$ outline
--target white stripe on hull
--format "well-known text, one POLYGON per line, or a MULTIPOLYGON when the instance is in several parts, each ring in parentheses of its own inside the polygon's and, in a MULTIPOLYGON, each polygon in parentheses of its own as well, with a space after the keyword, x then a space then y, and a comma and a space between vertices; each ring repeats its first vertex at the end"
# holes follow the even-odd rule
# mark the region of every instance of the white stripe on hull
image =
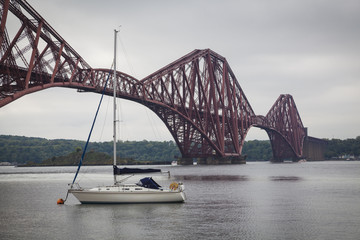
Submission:
POLYGON ((99 191, 77 190, 70 190, 70 194, 71 193, 82 203, 168 203, 185 202, 185 196, 184 192, 176 191, 155 191, 133 192, 110 192, 99 191))

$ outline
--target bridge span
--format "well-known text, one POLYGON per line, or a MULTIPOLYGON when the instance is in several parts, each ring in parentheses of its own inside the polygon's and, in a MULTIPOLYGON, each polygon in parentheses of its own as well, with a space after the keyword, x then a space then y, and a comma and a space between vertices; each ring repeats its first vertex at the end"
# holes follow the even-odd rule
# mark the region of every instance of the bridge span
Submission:
MULTIPOLYGON (((264 116, 256 115, 247 99, 226 58, 209 49, 197 49, 144 78, 139 80, 123 72, 117 72, 117 97, 137 102, 151 109, 164 123, 176 142, 182 155, 181 164, 191 164, 193 158, 199 158, 199 162, 209 164, 234 163, 244 163, 245 159, 241 154, 246 135, 251 127, 257 127, 266 131, 269 137, 273 151, 273 161, 282 161, 286 159, 298 160, 306 157, 304 153, 304 143, 308 138, 306 128, 304 127, 292 96, 288 94, 281 94, 268 113, 264 116)), ((92 68, 26 1, 18 0, 1 0, 0 51, 0 107, 5 105, 27 94, 53 87, 75 88, 81 91, 100 93, 104 87, 107 77, 112 77, 112 70, 106 69, 92 68), (12 36, 8 32, 9 21, 16 21, 10 26, 17 26, 17 31, 12 36), (11 19, 7 17, 13 15, 11 19)), ((113 84, 109 84, 106 88, 106 94, 112 95, 113 84)))

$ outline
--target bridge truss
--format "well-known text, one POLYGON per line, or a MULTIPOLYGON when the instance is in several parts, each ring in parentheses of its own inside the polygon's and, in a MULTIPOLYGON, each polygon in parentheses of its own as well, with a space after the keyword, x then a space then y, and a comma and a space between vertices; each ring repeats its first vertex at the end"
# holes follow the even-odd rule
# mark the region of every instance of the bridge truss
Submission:
MULTIPOLYGON (((240 157, 244 141, 247 133, 252 126, 264 129, 268 134, 272 145, 274 160, 280 160, 287 158, 300 159, 303 154, 303 143, 306 133, 294 101, 290 95, 281 95, 277 100, 266 116, 257 116, 254 112, 229 65, 226 59, 209 49, 194 51, 175 61, 141 80, 121 72, 117 72, 117 96, 140 103, 151 109, 165 124, 174 138, 184 158, 205 157, 240 157)), ((99 93, 103 87, 108 76, 112 74, 111 70, 93 68, 24 0, 0 0, 1 5, 0 14, 1 18, 0 27, 0 107, 5 105, 27 94, 52 87, 65 87, 99 93)), ((111 95, 113 85, 109 84, 106 90, 106 94, 111 95)))

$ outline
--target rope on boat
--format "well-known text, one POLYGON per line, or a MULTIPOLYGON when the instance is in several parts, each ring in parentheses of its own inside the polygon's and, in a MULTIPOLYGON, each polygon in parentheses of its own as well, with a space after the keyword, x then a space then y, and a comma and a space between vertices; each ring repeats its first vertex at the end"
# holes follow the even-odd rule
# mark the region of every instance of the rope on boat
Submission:
POLYGON ((57 200, 57 204, 64 204, 66 201, 68 197, 69 193, 69 192, 68 190, 65 198, 65 200, 61 198, 57 200))

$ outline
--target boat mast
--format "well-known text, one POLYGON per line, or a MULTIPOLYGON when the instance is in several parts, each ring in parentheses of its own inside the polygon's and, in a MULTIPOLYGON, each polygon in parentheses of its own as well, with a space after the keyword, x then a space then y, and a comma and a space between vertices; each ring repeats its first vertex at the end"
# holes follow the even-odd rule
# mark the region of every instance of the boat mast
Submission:
MULTIPOLYGON (((114 30, 114 65, 113 92, 113 150, 114 154, 113 156, 114 160, 113 164, 115 167, 117 163, 116 160, 116 122, 117 124, 116 115, 116 91, 117 87, 116 72, 116 51, 117 33, 120 32, 115 29, 114 30)), ((114 184, 116 184, 116 176, 114 173, 114 184)))

